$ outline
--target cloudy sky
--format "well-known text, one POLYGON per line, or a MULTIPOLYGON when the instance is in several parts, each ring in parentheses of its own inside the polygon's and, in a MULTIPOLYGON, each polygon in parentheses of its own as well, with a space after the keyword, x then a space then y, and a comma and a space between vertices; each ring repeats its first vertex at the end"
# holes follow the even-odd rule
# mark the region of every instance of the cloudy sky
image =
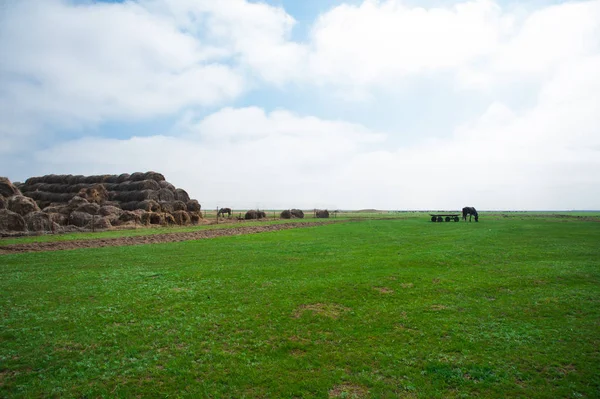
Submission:
POLYGON ((600 1, 377 0, 153 0, 103 1, 81 0, 0 0, 0 173, 14 181, 45 174, 117 174, 151 170, 163 173, 170 182, 185 189, 207 209, 217 206, 274 208, 409 209, 458 209, 471 204, 479 209, 540 210, 600 209, 600 1))

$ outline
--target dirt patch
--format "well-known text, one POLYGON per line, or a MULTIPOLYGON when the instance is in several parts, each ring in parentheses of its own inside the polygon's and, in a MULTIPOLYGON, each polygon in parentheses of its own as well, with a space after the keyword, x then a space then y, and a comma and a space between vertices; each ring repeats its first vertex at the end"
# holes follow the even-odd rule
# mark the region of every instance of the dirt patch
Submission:
POLYGON ((334 221, 328 221, 324 222, 288 223, 274 225, 256 226, 248 226, 191 232, 169 233, 130 237, 76 240, 57 242, 45 242, 5 245, 0 245, 0 254, 64 250, 118 246, 123 246, 177 242, 206 239, 218 237, 261 233, 295 228, 310 227, 333 223, 337 223, 334 221))
POLYGON ((386 287, 374 287, 374 289, 382 294, 391 294, 395 292, 391 289, 386 287))
POLYGON ((435 304, 437 305, 433 305, 429 308, 434 311, 439 311, 443 310, 448 309, 448 307, 444 305, 443 305, 435 304))
POLYGON ((345 383, 336 386, 329 391, 329 398, 352 398, 357 399, 364 398, 368 397, 368 388, 358 385, 345 383))
POLYGON ((299 318, 306 312, 310 312, 316 315, 327 317, 333 319, 337 319, 342 314, 350 310, 349 308, 340 305, 334 304, 314 303, 316 304, 312 304, 302 305, 294 312, 294 318, 299 318))

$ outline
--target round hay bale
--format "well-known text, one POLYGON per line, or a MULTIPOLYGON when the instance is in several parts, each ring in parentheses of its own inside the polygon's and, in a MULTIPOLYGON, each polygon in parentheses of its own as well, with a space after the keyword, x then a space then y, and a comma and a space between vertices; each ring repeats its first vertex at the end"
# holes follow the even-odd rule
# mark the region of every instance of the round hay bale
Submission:
POLYGON ((116 184, 118 179, 118 176, 116 175, 106 175, 104 179, 104 183, 107 184, 116 184))
POLYGON ((123 223, 132 222, 136 222, 140 223, 141 221, 141 215, 135 212, 131 211, 123 211, 123 213, 119 216, 118 220, 123 223))
POLYGON ((147 171, 149 172, 144 173, 144 179, 147 180, 151 180, 149 179, 156 181, 156 182, 165 181, 165 176, 160 173, 155 172, 151 171, 147 171))
POLYGON ((319 218, 329 218, 329 212, 326 210, 317 210, 316 213, 316 217, 319 218))
POLYGON ((168 189, 174 193, 176 190, 175 186, 174 186, 170 183, 165 180, 161 181, 160 180, 159 185, 162 187, 160 188, 164 188, 168 189))
POLYGON ((175 201, 175 195, 174 191, 168 188, 161 188, 158 192, 158 197, 160 201, 166 201, 170 202, 175 201))
POLYGON ((130 178, 130 174, 126 173, 123 173, 117 177, 117 183, 122 183, 129 180, 130 178))
POLYGON ((164 215, 160 213, 154 212, 146 212, 142 215, 141 220, 142 224, 151 225, 160 225, 164 224, 165 220, 164 215))
POLYGON ((201 206, 197 200, 192 200, 194 199, 187 201, 186 206, 188 212, 200 212, 201 210, 201 206))
POLYGON ((107 217, 95 217, 97 218, 93 218, 91 222, 85 227, 89 229, 94 229, 103 230, 112 228, 110 221, 107 217))
POLYGON ((190 198, 188 194, 185 190, 179 188, 175 190, 175 199, 181 201, 185 203, 190 200, 190 198))
POLYGON ((104 178, 104 175, 93 175, 85 177, 85 178, 83 182, 89 184, 95 184, 102 183, 104 178))
POLYGON ((87 213, 75 211, 73 211, 69 216, 68 223, 69 225, 73 225, 79 227, 86 227, 92 220, 93 216, 87 213))
POLYGON ((84 204, 88 204, 89 202, 85 199, 78 196, 74 196, 68 203, 67 206, 69 210, 69 212, 74 210, 78 208, 80 206, 84 204))
POLYGON ((144 180, 144 173, 140 172, 136 172, 132 174, 131 175, 129 178, 130 181, 139 181, 144 180))
POLYGON ((27 227, 29 231, 41 232, 46 231, 53 231, 53 221, 49 214, 41 211, 36 212, 32 212, 24 217, 27 227))
POLYGON ((107 200, 108 200, 109 196, 108 192, 103 184, 97 184, 90 187, 80 190, 77 195, 82 198, 94 203, 100 204, 107 200))
POLYGON ((120 204, 120 208, 125 211, 133 211, 137 209, 137 207, 138 201, 132 201, 130 202, 124 202, 120 204))
POLYGON ((18 215, 24 216, 29 213, 32 212, 40 211, 40 209, 36 202, 32 198, 21 195, 15 195, 8 199, 7 209, 14 212, 20 214, 18 215))
POLYGON ((99 210, 101 206, 95 203, 87 203, 81 205, 77 207, 75 211, 87 213, 91 215, 97 215, 99 210))
POLYGON ((31 177, 27 179, 24 184, 25 186, 29 185, 33 185, 34 184, 42 182, 41 177, 31 177))
POLYGON ((178 200, 174 201, 173 200, 172 204, 174 211, 185 211, 187 208, 186 203, 182 201, 178 200))
POLYGON ((254 210, 250 210, 248 211, 247 211, 244 217, 244 219, 249 220, 254 219, 258 219, 257 212, 254 210))
POLYGON ((7 209, 0 209, 0 231, 27 231, 26 223, 23 217, 17 213, 11 211, 7 209))
POLYGON ((298 218, 304 218, 304 212, 302 210, 298 209, 293 209, 290 211, 293 217, 298 218))
POLYGON ((86 177, 82 175, 67 175, 65 181, 66 179, 66 184, 73 185, 80 184, 84 184, 86 179, 86 177))
POLYGON ((161 208, 161 211, 167 213, 171 213, 175 211, 174 206, 173 208, 173 203, 168 201, 160 201, 159 204, 161 208))
POLYGON ((60 213, 47 213, 49 216, 52 222, 60 226, 64 226, 68 225, 68 223, 69 219, 68 214, 60 213))
POLYGON ((6 209, 7 203, 6 199, 1 195, 0 196, 0 209, 6 209))
POLYGON ((54 213, 59 213, 67 215, 73 210, 68 207, 69 206, 61 205, 57 205, 53 206, 49 206, 42 209, 42 211, 49 214, 54 213))
POLYGON ((161 207, 158 202, 157 202, 153 200, 144 200, 137 203, 137 208, 135 209, 141 209, 146 211, 155 212, 159 212, 161 209, 161 207))
POLYGON ((7 198, 16 195, 21 195, 21 193, 19 189, 14 185, 13 185, 7 177, 0 177, 0 195, 7 198))
POLYGON ((189 212, 190 218, 192 224, 198 224, 202 218, 202 214, 199 212, 189 212))
POLYGON ((189 214, 186 211, 182 210, 178 210, 172 213, 172 215, 176 224, 181 225, 187 225, 191 223, 191 219, 189 214))
POLYGON ((176 221, 172 214, 166 213, 162 215, 164 215, 164 224, 172 225, 176 224, 176 221))
POLYGON ((117 218, 123 214, 123 210, 120 208, 115 206, 109 205, 105 205, 101 207, 100 207, 98 211, 98 214, 102 216, 116 216, 117 218))
POLYGON ((292 217, 291 211, 289 210, 285 210, 281 212, 280 217, 280 218, 285 219, 291 219, 292 217))

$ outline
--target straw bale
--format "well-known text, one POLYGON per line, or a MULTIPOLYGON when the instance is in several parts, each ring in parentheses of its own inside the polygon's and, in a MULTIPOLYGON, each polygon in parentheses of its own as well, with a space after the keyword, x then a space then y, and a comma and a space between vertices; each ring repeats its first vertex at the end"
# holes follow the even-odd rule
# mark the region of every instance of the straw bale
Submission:
POLYGON ((160 173, 155 172, 151 171, 147 171, 149 172, 144 173, 144 179, 147 180, 151 179, 152 180, 157 181, 155 182, 165 181, 165 176, 160 173))
POLYGON ((326 210, 317 210, 316 213, 316 217, 319 218, 329 218, 329 212, 326 210))
POLYGON ((175 211, 174 207, 173 206, 173 202, 165 201, 159 201, 159 204, 161 208, 161 211, 167 213, 171 213, 175 211))
POLYGON ((120 208, 116 206, 110 205, 104 205, 99 208, 98 213, 99 215, 104 216, 111 216, 116 215, 117 218, 123 214, 123 210, 120 208))
POLYGON ((165 221, 164 214, 155 212, 146 212, 142 215, 141 220, 142 224, 150 225, 160 225, 164 224, 165 221))
POLYGON ((90 203, 85 199, 83 198, 78 196, 74 196, 68 203, 68 206, 72 209, 76 209, 79 205, 90 203))
POLYGON ((153 212, 157 212, 161 210, 161 207, 158 202, 157 202, 153 200, 145 200, 137 203, 136 209, 141 209, 147 211, 153 212))
POLYGON ((189 212, 191 224, 198 224, 202 218, 202 214, 199 212, 189 212))
POLYGON ((132 174, 131 175, 129 178, 130 181, 140 181, 145 179, 144 174, 145 173, 140 172, 136 172, 132 174))
POLYGON ((304 212, 302 210, 298 209, 291 209, 291 211, 290 211, 293 217, 298 218, 304 218, 304 212))
POLYGON ((168 188, 161 188, 158 192, 158 196, 160 201, 166 201, 170 202, 175 201, 175 195, 174 191, 168 188))
POLYGON ((141 215, 135 212, 131 211, 125 211, 118 217, 119 221, 123 223, 132 222, 136 222, 140 223, 141 221, 141 215))
POLYGON ((79 227, 84 227, 88 225, 92 220, 93 216, 87 213, 83 212, 74 211, 69 215, 68 224, 73 225, 79 227))
POLYGON ((190 198, 187 192, 184 190, 180 188, 179 188, 175 190, 175 196, 176 200, 182 201, 185 203, 190 200, 190 198))
POLYGON ((173 225, 176 224, 176 221, 172 214, 166 213, 163 214, 164 220, 163 224, 173 225))
POLYGON ((0 195, 8 198, 14 195, 21 195, 20 191, 15 185, 11 183, 9 179, 5 177, 0 177, 0 195))
POLYGON ((164 188, 168 189, 174 193, 176 189, 175 186, 165 180, 161 181, 160 180, 159 185, 162 187, 160 188, 164 188))
POLYGON ((7 209, 16 213, 23 216, 31 212, 40 211, 40 209, 36 202, 32 198, 21 195, 15 195, 8 199, 7 209))
POLYGON ((290 210, 285 210, 281 212, 280 217, 280 218, 285 219, 290 219, 292 218, 292 214, 291 214, 290 210))
POLYGON ((118 176, 116 175, 105 175, 105 177, 103 181, 104 184, 116 184, 118 179, 118 176))
POLYGON ((48 231, 53 231, 53 223, 52 219, 49 214, 41 211, 32 212, 25 216, 24 218, 26 222, 28 230, 37 232, 48 231))
POLYGON ((67 215, 73 210, 68 206, 64 205, 53 205, 55 206, 50 206, 42 208, 42 211, 49 214, 54 213, 59 213, 67 215))
POLYGON ((69 224, 68 223, 69 219, 68 214, 60 213, 56 213, 52 212, 54 213, 47 213, 52 222, 56 224, 61 226, 65 226, 69 224))
POLYGON ((0 209, 6 209, 7 203, 6 199, 1 195, 0 196, 0 209))
POLYGON ((81 175, 68 175, 66 178, 66 183, 70 185, 80 184, 84 184, 85 182, 85 176, 81 175))
POLYGON ((80 190, 77 195, 82 198, 84 198, 90 202, 94 202, 95 203, 100 204, 107 200, 109 197, 108 191, 106 189, 103 184, 97 184, 80 190))
POLYGON ((149 190, 144 190, 140 191, 132 191, 114 192, 114 195, 110 195, 108 199, 121 202, 126 202, 150 200, 158 200, 158 195, 157 191, 149 190))
POLYGON ((123 202, 119 205, 122 210, 127 211, 133 211, 139 208, 137 208, 138 201, 131 201, 129 202, 123 202))
POLYGON ((176 224, 181 225, 187 225, 191 223, 191 219, 189 214, 185 211, 183 210, 179 210, 172 213, 172 215, 176 224))
POLYGON ((187 210, 187 207, 185 202, 177 200, 178 201, 173 201, 172 204, 174 211, 183 211, 187 210))
POLYGON ((130 178, 130 174, 126 173, 122 173, 124 174, 120 174, 117 178, 117 183, 121 183, 129 180, 130 178))
POLYGON ((87 203, 81 205, 77 207, 75 211, 87 213, 91 215, 97 215, 99 210, 101 206, 95 203, 87 203))
POLYGON ((18 214, 7 209, 0 209, 0 231, 26 231, 26 223, 22 216, 18 214))
POLYGON ((98 184, 103 182, 104 176, 105 175, 93 175, 85 177, 84 183, 91 184, 98 184))
POLYGON ((112 228, 112 225, 107 217, 96 217, 92 219, 92 220, 86 227, 89 229, 108 229, 112 228))
POLYGON ((188 212, 200 212, 201 210, 201 206, 197 200, 189 200, 188 202, 187 200, 186 207, 188 212))
POLYGON ((248 211, 247 211, 244 217, 246 220, 253 219, 258 219, 262 217, 266 217, 266 215, 264 212, 255 210, 250 210, 248 211))

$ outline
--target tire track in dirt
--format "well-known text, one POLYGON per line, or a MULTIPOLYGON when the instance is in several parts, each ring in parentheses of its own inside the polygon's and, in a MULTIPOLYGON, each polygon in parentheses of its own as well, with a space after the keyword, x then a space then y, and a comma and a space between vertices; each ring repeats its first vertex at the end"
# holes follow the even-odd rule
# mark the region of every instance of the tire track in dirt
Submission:
POLYGON ((217 237, 253 234, 297 228, 311 227, 340 222, 332 221, 324 222, 290 223, 271 225, 238 227, 191 232, 167 233, 128 237, 76 240, 56 242, 44 242, 4 245, 0 245, 0 254, 68 250, 86 248, 96 248, 114 246, 128 246, 150 244, 179 242, 186 241, 208 239, 217 237))

